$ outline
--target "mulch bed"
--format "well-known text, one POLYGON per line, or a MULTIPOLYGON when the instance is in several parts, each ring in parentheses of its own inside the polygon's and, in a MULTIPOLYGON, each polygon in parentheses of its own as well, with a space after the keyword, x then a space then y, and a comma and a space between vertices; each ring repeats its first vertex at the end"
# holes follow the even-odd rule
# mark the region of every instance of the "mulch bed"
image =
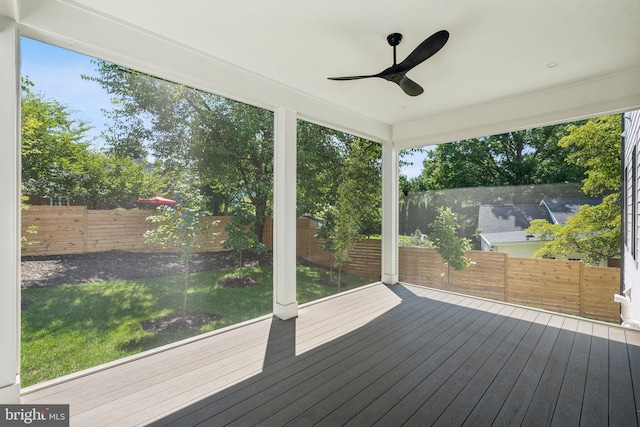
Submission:
POLYGON ((145 322, 142 325, 144 330, 152 333, 165 332, 176 332, 196 328, 220 319, 221 315, 206 313, 188 313, 186 317, 183 317, 182 314, 175 314, 175 313, 156 318, 145 322))
MULTIPOLYGON (((21 288, 47 287, 68 284, 89 283, 116 280, 130 280, 178 275, 184 273, 184 265, 180 262, 178 254, 116 251, 106 252, 38 257, 30 256, 22 258, 21 267, 21 288)), ((229 251, 199 253, 190 264, 190 272, 197 272, 215 269, 229 269, 238 267, 238 263, 233 252, 229 251)), ((258 255, 249 253, 244 255, 245 267, 272 265, 272 254, 268 252, 258 255)))
MULTIPOLYGON (((337 288, 338 286, 338 281, 334 279, 324 278, 320 278, 315 280, 315 282, 316 282, 327 287, 337 288)), ((344 282, 341 282, 341 285, 345 287, 349 285, 344 282)))
POLYGON ((245 276, 239 277, 241 276, 233 276, 220 280, 219 283, 220 286, 226 288, 246 288, 256 286, 260 284, 256 279, 249 277, 245 276))

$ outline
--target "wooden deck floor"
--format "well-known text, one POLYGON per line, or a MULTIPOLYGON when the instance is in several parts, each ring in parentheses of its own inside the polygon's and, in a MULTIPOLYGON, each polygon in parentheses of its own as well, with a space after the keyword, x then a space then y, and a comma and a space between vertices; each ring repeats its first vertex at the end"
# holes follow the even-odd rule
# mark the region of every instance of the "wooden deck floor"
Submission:
POLYGON ((640 333, 614 326, 408 285, 386 286, 379 284, 301 308, 297 320, 283 321, 269 318, 49 387, 27 389, 22 403, 70 403, 72 426, 193 425, 316 425, 445 426, 524 425, 531 426, 554 425, 634 426, 638 424, 637 412, 640 408, 640 333))

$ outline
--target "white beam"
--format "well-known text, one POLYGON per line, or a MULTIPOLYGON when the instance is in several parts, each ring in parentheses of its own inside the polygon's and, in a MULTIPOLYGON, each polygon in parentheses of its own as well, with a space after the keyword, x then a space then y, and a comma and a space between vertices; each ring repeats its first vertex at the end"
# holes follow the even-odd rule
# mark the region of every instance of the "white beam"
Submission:
POLYGON ((0 305, 0 404, 19 403, 19 347, 20 342, 19 279, 19 228, 20 186, 19 173, 20 169, 19 146, 19 103, 20 99, 19 72, 19 38, 15 22, 0 16, 0 91, 0 124, 0 183, 5 204, 0 211, 0 254, 0 305))
POLYGON ((274 297, 273 310, 276 317, 285 320, 296 317, 298 313, 298 305, 296 299, 296 154, 296 138, 297 116, 295 111, 283 108, 278 108, 275 113, 274 182, 274 199, 273 256, 274 276, 273 291, 274 297))
POLYGON ((398 234, 399 230, 398 219, 398 203, 399 179, 398 152, 395 148, 393 142, 384 142, 382 146, 382 274, 381 279, 384 284, 395 284, 399 282, 398 265, 398 234))
POLYGON ((623 72, 544 91, 538 91, 517 97, 483 104, 473 107, 394 126, 392 138, 397 149, 400 150, 444 143, 567 122, 598 116, 640 109, 640 87, 637 83, 640 79, 640 67, 623 72))

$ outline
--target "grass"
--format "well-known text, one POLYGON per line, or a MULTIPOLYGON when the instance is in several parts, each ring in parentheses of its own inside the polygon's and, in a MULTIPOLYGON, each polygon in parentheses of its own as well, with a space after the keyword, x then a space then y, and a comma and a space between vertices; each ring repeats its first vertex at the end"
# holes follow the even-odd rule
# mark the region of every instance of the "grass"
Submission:
MULTIPOLYGON (((191 274, 188 306, 189 312, 206 312, 221 315, 220 320, 187 331, 152 333, 145 331, 142 326, 145 321, 182 310, 183 275, 162 278, 125 281, 116 281, 26 289, 22 290, 22 299, 33 302, 22 314, 21 382, 24 387, 111 361, 172 342, 254 318, 272 312, 272 267, 245 268, 244 273, 258 280, 260 285, 248 288, 222 288, 217 283, 222 278, 236 274, 236 270, 215 270, 191 274)), ((297 298, 300 304, 333 294, 337 290, 317 283, 317 279, 330 276, 328 270, 313 266, 297 266, 297 298)), ((370 282, 368 279, 343 273, 343 290, 351 289, 370 282)))

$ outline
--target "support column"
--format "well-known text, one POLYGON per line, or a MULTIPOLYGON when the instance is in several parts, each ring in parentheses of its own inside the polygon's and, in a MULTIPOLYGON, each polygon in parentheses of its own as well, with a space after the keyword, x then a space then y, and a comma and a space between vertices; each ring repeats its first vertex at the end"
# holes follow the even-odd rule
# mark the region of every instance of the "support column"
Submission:
POLYGON ((19 122, 20 87, 19 82, 19 38, 15 21, 0 16, 0 103, 0 178, 0 187, 6 201, 0 212, 0 296, 0 404, 19 404, 20 394, 19 371, 20 326, 19 293, 19 223, 20 195, 19 122))
POLYGON ((384 142, 382 146, 382 270, 381 281, 386 284, 395 284, 399 282, 398 265, 398 234, 399 230, 398 219, 399 164, 398 163, 398 153, 392 142, 384 142))
POLYGON ((274 272, 273 295, 274 293, 273 309, 274 315, 284 321, 298 316, 298 305, 296 299, 296 196, 297 168, 296 162, 297 138, 296 134, 297 122, 297 113, 292 110, 281 108, 275 112, 274 182, 273 268, 274 272))

